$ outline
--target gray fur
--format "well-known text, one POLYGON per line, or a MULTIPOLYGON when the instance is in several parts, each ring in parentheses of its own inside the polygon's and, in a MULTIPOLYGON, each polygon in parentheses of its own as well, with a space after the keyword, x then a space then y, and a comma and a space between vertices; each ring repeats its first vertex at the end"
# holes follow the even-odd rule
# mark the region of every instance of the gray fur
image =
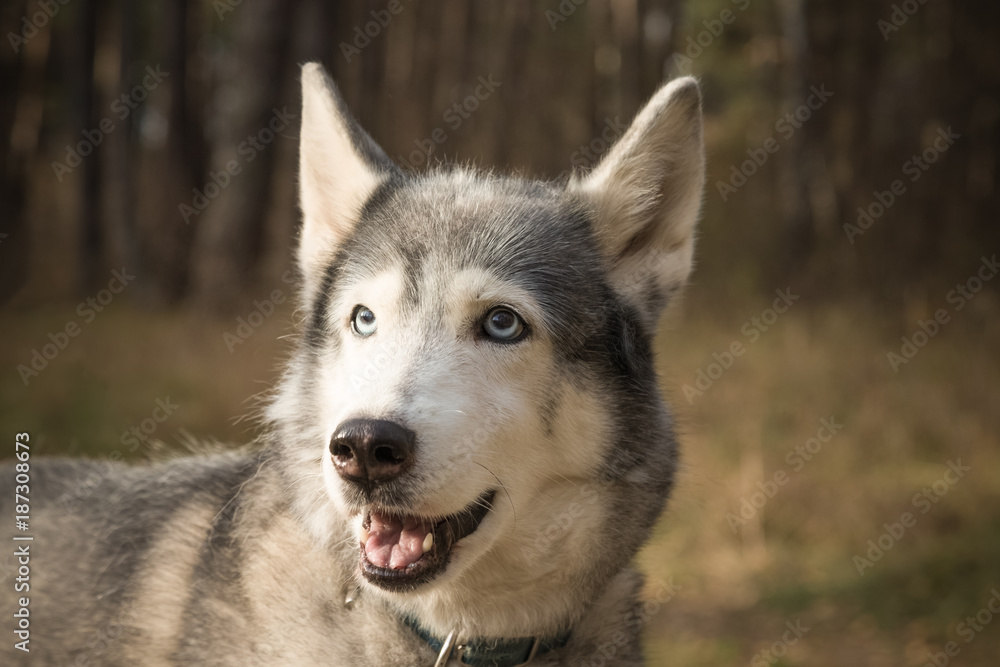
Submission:
MULTIPOLYGON (((641 665, 636 608, 641 581, 630 565, 664 507, 678 458, 672 419, 657 389, 652 347, 658 313, 687 277, 703 177, 699 96, 693 79, 662 89, 598 170, 566 187, 451 168, 416 176, 397 170, 349 115, 342 100, 319 66, 307 65, 303 73, 308 107, 303 132, 302 309, 306 312, 299 345, 274 398, 259 447, 131 467, 83 461, 31 461, 32 490, 31 599, 31 654, 13 650, 10 636, 0 647, 3 664, 60 665, 431 665, 436 655, 400 621, 404 613, 422 613, 421 623, 432 631, 511 637, 572 632, 568 646, 535 660, 537 664, 586 665, 599 654, 607 665, 641 665), (497 500, 483 527, 517 516, 480 558, 499 558, 505 572, 461 571, 408 593, 379 592, 358 577, 359 552, 351 517, 365 501, 354 494, 336 498, 323 474, 330 382, 344 384, 349 356, 340 300, 387 271, 401 280, 398 320, 409 346, 385 352, 395 373, 377 396, 392 395, 392 408, 373 416, 406 422, 418 432, 418 460, 411 473, 386 488, 379 505, 404 511, 434 494, 445 478, 451 495, 476 499, 472 473, 450 477, 441 469, 468 463, 434 458, 434 451, 468 451, 471 472, 486 467, 499 484, 497 500), (449 277, 465 269, 499 278, 541 315, 530 320, 527 342, 512 350, 447 329, 449 277), (533 407, 531 415, 470 402, 449 378, 474 377, 477 363, 493 378, 540 358, 552 371, 535 385, 517 388, 533 407), (324 153, 304 145, 317 122, 332 123, 331 146, 344 137, 329 162, 361 170, 362 206, 323 199, 343 196, 322 172, 324 153), (595 465, 546 470, 506 485, 505 459, 588 455, 597 451, 595 465), (551 593, 531 587, 496 595, 497 577, 552 583, 551 593), (517 542, 539 551, 524 557, 493 553, 517 542), (88 474, 100 479, 82 501, 74 491, 88 474), (431 427, 445 420, 461 442, 450 443, 431 427), (596 419, 597 430, 570 436, 566 429, 596 419), (531 563, 558 563, 553 572, 519 572, 531 563), (539 433, 534 443, 513 442, 524 432, 539 433), (567 552, 570 543, 587 545, 581 552, 567 552), (579 412, 590 400, 597 414, 579 412), (470 361, 452 361, 456 348, 470 361), (580 438, 578 455, 566 443, 580 438)), ((0 516, 12 517, 12 470, 0 470, 0 516)), ((3 610, 14 607, 12 586, 2 586, 3 610)), ((468 394, 494 389, 488 381, 468 394)))

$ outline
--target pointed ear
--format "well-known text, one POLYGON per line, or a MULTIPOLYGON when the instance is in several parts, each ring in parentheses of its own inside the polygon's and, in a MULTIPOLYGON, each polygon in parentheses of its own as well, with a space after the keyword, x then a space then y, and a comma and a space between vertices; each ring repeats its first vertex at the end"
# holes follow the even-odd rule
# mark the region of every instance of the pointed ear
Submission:
POLYGON ((398 173, 398 168, 351 116, 335 85, 319 63, 306 63, 302 69, 303 112, 300 140, 300 203, 304 217, 297 254, 308 294, 311 284, 321 281, 325 265, 356 224, 362 207, 381 182, 394 173, 398 173))
POLYGON ((609 260, 613 286, 635 306, 646 323, 652 328, 670 297, 684 285, 692 267, 695 226, 702 202, 705 171, 700 90, 695 78, 685 77, 673 81, 661 88, 636 117, 630 128, 599 165, 588 175, 570 182, 569 189, 582 195, 595 213, 595 232, 609 260))

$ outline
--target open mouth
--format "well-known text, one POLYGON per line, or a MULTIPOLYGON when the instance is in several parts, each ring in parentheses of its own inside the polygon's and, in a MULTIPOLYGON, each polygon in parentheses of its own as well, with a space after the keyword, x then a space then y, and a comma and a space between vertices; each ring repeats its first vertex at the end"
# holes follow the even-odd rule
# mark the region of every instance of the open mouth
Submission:
POLYGON ((447 517, 436 519, 385 513, 372 507, 363 519, 360 550, 361 571, 368 581, 387 590, 400 591, 410 590, 428 581, 445 568, 456 543, 474 532, 491 509, 495 491, 491 490, 485 493, 462 511, 447 517))

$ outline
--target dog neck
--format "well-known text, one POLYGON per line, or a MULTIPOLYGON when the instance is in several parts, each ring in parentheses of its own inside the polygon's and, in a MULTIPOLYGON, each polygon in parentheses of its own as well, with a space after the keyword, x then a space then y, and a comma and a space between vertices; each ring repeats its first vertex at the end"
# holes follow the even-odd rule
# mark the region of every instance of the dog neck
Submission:
POLYGON ((463 638, 453 631, 443 638, 436 636, 421 626, 417 619, 409 616, 403 618, 403 622, 438 654, 437 664, 446 665, 452 658, 464 664, 500 667, 516 667, 530 663, 534 658, 563 647, 569 641, 570 633, 566 631, 560 635, 548 637, 492 638, 463 638))
MULTIPOLYGON (((638 592, 642 585, 642 578, 630 568, 618 574, 594 600, 585 605, 580 615, 559 630, 495 635, 460 632, 456 617, 454 630, 444 632, 432 630, 419 615, 410 614, 384 599, 382 595, 363 586, 352 586, 344 602, 349 609, 355 606, 374 608, 385 614, 382 622, 397 622, 399 631, 409 635, 416 643, 428 646, 437 656, 435 665, 458 664, 511 667, 528 663, 531 658, 551 654, 553 660, 562 661, 572 655, 592 653, 603 642, 638 642, 638 633, 642 628, 642 617, 635 612, 638 592)), ((466 605, 476 609, 483 605, 466 605)))

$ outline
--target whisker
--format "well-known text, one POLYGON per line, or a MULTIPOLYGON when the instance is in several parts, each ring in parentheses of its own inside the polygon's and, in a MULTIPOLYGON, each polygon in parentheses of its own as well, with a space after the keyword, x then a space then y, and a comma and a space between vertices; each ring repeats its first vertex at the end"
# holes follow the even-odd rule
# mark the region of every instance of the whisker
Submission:
POLYGON ((506 486, 501 479, 486 466, 476 461, 472 462, 481 467, 494 477, 507 497, 508 501, 510 504, 514 518, 514 523, 512 530, 516 529, 516 523, 517 519, 515 507, 509 492, 506 486))
POLYGON ((286 491, 290 490, 292 486, 304 480, 311 478, 315 478, 322 477, 322 473, 307 473, 309 474, 304 474, 288 483, 284 489, 286 491))

